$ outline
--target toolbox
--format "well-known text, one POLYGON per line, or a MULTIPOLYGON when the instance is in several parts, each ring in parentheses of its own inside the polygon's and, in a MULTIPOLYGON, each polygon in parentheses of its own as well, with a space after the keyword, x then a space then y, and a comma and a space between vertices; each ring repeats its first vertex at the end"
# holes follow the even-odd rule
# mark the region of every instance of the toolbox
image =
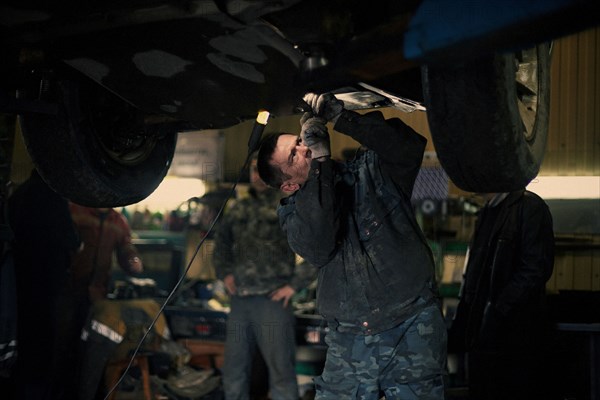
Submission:
POLYGON ((210 310, 205 308, 195 307, 170 306, 165 308, 164 313, 166 317, 174 339, 190 338, 199 339, 204 339, 214 341, 225 341, 226 335, 226 329, 227 313, 220 311, 210 310))

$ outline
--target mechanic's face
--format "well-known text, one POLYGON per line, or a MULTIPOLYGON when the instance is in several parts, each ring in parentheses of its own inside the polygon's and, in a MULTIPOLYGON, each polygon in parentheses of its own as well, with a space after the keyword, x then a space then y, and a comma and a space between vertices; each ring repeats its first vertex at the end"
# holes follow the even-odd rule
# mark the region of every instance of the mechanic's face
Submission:
POLYGON ((287 193, 292 193, 299 189, 302 184, 307 180, 310 168, 311 158, 311 153, 307 146, 304 145, 300 137, 292 134, 284 134, 279 137, 276 147, 271 160, 273 165, 279 167, 283 173, 290 177, 285 180, 281 186, 281 190, 287 193))

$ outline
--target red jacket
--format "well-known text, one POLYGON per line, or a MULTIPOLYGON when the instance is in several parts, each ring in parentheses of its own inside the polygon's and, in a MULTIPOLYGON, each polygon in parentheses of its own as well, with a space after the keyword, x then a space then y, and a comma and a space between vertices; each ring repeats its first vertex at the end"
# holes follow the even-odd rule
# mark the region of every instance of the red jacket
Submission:
POLYGON ((100 298, 106 295, 114 255, 119 266, 128 273, 133 273, 131 262, 135 257, 139 257, 137 251, 131 242, 131 230, 126 219, 119 213, 112 209, 104 209, 90 208, 70 203, 69 205, 73 221, 83 243, 83 249, 73 257, 72 266, 72 281, 74 292, 81 294, 86 293, 90 289, 90 295, 94 291, 100 298))

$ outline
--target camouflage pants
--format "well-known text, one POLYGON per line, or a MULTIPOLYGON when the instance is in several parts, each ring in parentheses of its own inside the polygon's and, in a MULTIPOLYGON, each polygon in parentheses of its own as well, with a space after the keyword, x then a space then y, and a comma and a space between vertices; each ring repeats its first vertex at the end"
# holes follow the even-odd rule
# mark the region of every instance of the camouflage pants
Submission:
POLYGON ((432 399, 439 400, 444 398, 444 379, 446 359, 446 330, 441 312, 437 306, 433 305, 424 309, 418 314, 394 328, 375 335, 358 335, 332 330, 328 332, 325 340, 329 346, 323 374, 315 380, 317 394, 316 399, 334 399, 339 400, 348 399, 379 399, 383 392, 387 400, 398 399, 406 400, 417 399, 432 399))

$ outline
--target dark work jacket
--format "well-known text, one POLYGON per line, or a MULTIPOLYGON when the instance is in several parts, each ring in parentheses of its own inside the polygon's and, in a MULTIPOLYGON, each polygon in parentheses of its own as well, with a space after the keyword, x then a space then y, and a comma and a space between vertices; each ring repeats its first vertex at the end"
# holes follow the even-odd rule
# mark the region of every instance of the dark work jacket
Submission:
POLYGON ((350 136, 368 148, 357 159, 344 164, 330 160, 323 162, 313 161, 307 182, 289 198, 283 200, 279 210, 280 220, 292 249, 310 263, 319 267, 317 302, 319 313, 333 326, 345 331, 364 334, 373 334, 394 327, 434 301, 436 294, 432 256, 426 240, 415 219, 410 202, 410 195, 421 163, 426 140, 398 119, 385 120, 379 111, 363 115, 345 110, 335 125, 336 130, 350 136))
POLYGON ((510 193, 497 207, 494 219, 478 217, 463 283, 462 296, 455 321, 457 330, 464 329, 461 334, 466 340, 467 350, 484 351, 533 351, 543 343, 543 338, 549 331, 549 321, 545 305, 545 284, 552 274, 554 259, 554 240, 551 214, 545 202, 536 194, 523 190, 510 193), (476 236, 483 230, 490 232, 489 237, 483 238, 476 236), (486 227, 482 224, 493 224, 486 227))

